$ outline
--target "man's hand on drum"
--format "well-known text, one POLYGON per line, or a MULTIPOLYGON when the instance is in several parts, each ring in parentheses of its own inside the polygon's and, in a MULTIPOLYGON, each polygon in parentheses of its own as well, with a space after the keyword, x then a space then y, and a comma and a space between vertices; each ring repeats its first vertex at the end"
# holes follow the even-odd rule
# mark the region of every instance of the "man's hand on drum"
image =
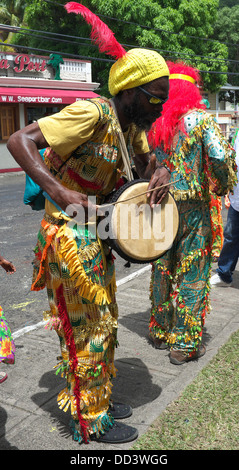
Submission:
POLYGON ((54 198, 55 202, 66 212, 69 217, 77 219, 75 221, 82 224, 86 222, 92 217, 96 218, 97 207, 94 203, 94 200, 90 198, 86 195, 73 190, 70 190, 66 188, 62 188, 61 194, 54 198))
POLYGON ((151 190, 158 187, 163 186, 163 187, 154 191, 148 192, 147 196, 149 199, 150 206, 152 207, 155 205, 159 205, 167 194, 169 190, 170 186, 166 186, 163 185, 168 185, 171 175, 171 173, 163 166, 158 166, 154 172, 151 178, 149 183, 148 190, 151 190))
MULTIPOLYGON (((152 190, 154 188, 168 184, 171 176, 171 173, 164 166, 160 165, 156 158, 156 154, 152 151, 149 153, 134 156, 134 161, 136 168, 136 170, 140 178, 149 179, 149 183, 148 190, 152 190)), ((166 186, 154 191, 148 192, 147 196, 149 199, 150 206, 157 205, 161 203, 163 199, 167 194, 169 190, 169 186, 166 186)))

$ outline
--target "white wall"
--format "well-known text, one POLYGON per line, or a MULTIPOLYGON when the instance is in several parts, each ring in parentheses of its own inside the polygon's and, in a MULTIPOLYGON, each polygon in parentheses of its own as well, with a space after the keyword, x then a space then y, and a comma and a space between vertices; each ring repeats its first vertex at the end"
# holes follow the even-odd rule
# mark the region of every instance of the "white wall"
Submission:
POLYGON ((19 168, 19 166, 13 158, 12 156, 7 149, 6 144, 4 143, 0 143, 0 170, 4 169, 19 168))
MULTIPOLYGON (((10 153, 7 148, 6 143, 0 143, 0 170, 5 169, 20 168, 16 161, 15 161, 10 153)), ((25 127, 24 104, 19 104, 19 109, 20 129, 21 129, 25 127)))

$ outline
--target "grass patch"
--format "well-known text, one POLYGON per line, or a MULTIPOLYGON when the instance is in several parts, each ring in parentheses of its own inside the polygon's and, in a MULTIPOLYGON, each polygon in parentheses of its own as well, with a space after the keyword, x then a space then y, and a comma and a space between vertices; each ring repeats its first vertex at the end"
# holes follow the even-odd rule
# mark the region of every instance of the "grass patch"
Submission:
POLYGON ((143 436, 142 435, 131 449, 145 450, 239 450, 239 444, 239 350, 239 330, 232 335, 227 343, 219 350, 217 354, 204 369, 200 372, 195 380, 185 390, 176 401, 172 402, 143 436))

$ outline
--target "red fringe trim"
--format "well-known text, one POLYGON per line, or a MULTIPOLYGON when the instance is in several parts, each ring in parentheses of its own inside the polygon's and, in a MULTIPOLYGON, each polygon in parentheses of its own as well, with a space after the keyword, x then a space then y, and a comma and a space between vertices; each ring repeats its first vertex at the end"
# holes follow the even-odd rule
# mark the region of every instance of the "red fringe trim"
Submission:
POLYGON ((80 380, 76 372, 77 372, 78 361, 76 352, 76 348, 73 335, 73 331, 72 329, 67 311, 67 307, 63 293, 63 285, 61 284, 56 292, 58 309, 60 320, 61 320, 64 332, 66 344, 69 350, 69 358, 72 365, 72 372, 74 375, 75 380, 74 393, 76 401, 77 413, 82 434, 84 442, 88 444, 88 423, 83 419, 81 415, 80 404, 80 380))

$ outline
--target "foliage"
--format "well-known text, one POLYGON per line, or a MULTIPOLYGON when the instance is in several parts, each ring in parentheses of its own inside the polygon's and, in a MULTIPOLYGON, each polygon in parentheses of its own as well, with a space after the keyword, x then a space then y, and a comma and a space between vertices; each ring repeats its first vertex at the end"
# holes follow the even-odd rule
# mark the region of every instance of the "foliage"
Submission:
MULTIPOLYGON (((137 0, 137 2, 130 0, 84 0, 84 4, 100 17, 114 32, 117 39, 127 50, 133 47, 146 47, 158 50, 168 60, 182 59, 189 64, 196 66, 201 70, 205 88, 212 92, 218 90, 226 81, 226 75, 220 73, 213 75, 210 71, 223 72, 227 71, 227 65, 225 61, 228 52, 227 47, 215 40, 211 40, 217 15, 218 0, 157 0, 137 0)), ((89 27, 79 15, 67 14, 64 10, 60 0, 48 3, 43 0, 26 0, 27 4, 26 13, 27 24, 30 29, 41 30, 69 35, 87 39, 74 39, 65 38, 68 42, 54 41, 47 39, 36 37, 32 34, 28 36, 19 34, 14 37, 15 44, 29 45, 44 50, 57 51, 62 54, 77 54, 82 57, 92 57, 108 59, 108 62, 101 62, 95 59, 92 63, 94 81, 101 82, 102 86, 101 93, 107 94, 107 78, 109 69, 111 65, 110 58, 98 52, 97 48, 89 43, 89 27)))
MULTIPOLYGON (((0 23, 5 25, 18 26, 22 26, 24 23, 24 19, 26 2, 22 0, 6 0, 0 2, 0 23)), ((4 30, 0 31, 0 41, 7 43, 11 43, 13 38, 13 33, 4 30)), ((2 47, 2 50, 15 50, 11 47, 5 46, 7 47, 2 47)))
POLYGON ((226 6, 230 8, 236 5, 238 5, 238 0, 219 0, 219 7, 220 9, 226 6))

